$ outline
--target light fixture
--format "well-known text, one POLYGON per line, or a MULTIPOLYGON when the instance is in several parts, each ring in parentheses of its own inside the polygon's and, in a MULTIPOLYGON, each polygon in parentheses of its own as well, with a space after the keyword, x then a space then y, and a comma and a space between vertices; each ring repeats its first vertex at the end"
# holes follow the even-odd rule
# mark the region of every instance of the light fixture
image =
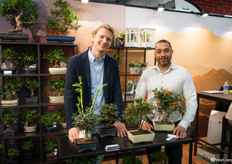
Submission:
POLYGON ((81 3, 88 3, 89 0, 81 0, 81 3))
POLYGON ((164 4, 158 4, 158 6, 156 8, 157 11, 160 12, 164 10, 165 8, 164 4))
POLYGON ((202 10, 200 14, 202 17, 207 17, 209 15, 209 11, 207 10, 202 10))

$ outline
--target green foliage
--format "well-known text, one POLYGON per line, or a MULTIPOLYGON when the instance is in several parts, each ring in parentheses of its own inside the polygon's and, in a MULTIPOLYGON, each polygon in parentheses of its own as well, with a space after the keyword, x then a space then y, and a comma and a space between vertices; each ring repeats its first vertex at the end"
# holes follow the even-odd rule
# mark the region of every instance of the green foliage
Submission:
POLYGON ((139 66, 140 68, 145 67, 147 67, 147 63, 141 63, 139 66))
POLYGON ((53 122, 60 122, 61 121, 61 117, 57 114, 48 113, 48 111, 46 114, 41 116, 41 124, 42 122, 45 126, 46 127, 52 126, 53 124, 53 122))
POLYGON ((23 123, 22 124, 26 125, 24 126, 29 126, 34 123, 34 119, 38 118, 39 116, 39 115, 36 110, 24 109, 22 113, 22 118, 26 120, 21 122, 23 123))
POLYGON ((34 96, 35 88, 36 90, 39 86, 39 84, 37 80, 35 79, 26 78, 24 81, 24 87, 30 90, 31 92, 31 96, 34 96))
POLYGON ((88 158, 90 157, 86 158, 88 157, 84 158, 74 159, 66 160, 67 164, 93 164, 95 160, 95 158, 88 158))
POLYGON ((113 125, 114 122, 117 121, 116 117, 118 116, 119 112, 116 110, 118 109, 116 105, 114 104, 105 104, 101 106, 100 115, 100 121, 103 122, 107 123, 106 126, 108 128, 113 125))
POLYGON ((7 129, 10 129, 10 125, 11 127, 12 125, 17 123, 18 118, 14 115, 7 109, 3 109, 0 116, 0 123, 3 123, 5 127, 6 125, 7 129))
POLYGON ((31 140, 30 140, 23 142, 23 144, 21 146, 22 150, 27 151, 28 151, 32 150, 34 146, 31 140))
POLYGON ((150 154, 150 159, 154 162, 159 162, 159 164, 167 164, 168 162, 168 154, 167 156, 166 152, 156 151, 150 154))
POLYGON ((0 89, 0 96, 6 96, 5 98, 6 100, 10 100, 14 98, 12 97, 15 93, 15 91, 19 91, 20 89, 21 87, 22 89, 22 85, 18 77, 8 77, 5 79, 5 83, 3 84, 1 84, 0 89))
POLYGON ((53 95, 58 95, 60 96, 64 91, 65 83, 65 79, 61 78, 57 78, 59 79, 53 79, 49 80, 50 88, 49 86, 50 91, 51 91, 55 94, 53 95))
POLYGON ((2 52, 0 57, 2 57, 0 58, 6 60, 11 63, 10 66, 11 69, 13 67, 12 63, 16 64, 20 63, 18 61, 17 54, 16 56, 17 52, 12 48, 6 48, 8 49, 4 49, 2 52))
POLYGON ((61 116, 62 120, 62 122, 65 122, 65 108, 59 108, 58 110, 58 114, 61 116))
POLYGON ((125 34, 124 33, 120 33, 116 36, 119 38, 125 38, 125 34))
POLYGON ((53 66, 57 68, 61 66, 58 65, 58 62, 62 61, 66 62, 68 61, 65 57, 61 56, 65 54, 64 53, 61 48, 60 48, 56 46, 57 47, 52 48, 47 54, 44 54, 43 58, 49 61, 49 63, 51 63, 55 62, 55 66, 53 66))
POLYGON ((127 108, 125 110, 123 114, 123 118, 126 122, 129 125, 133 126, 137 126, 141 129, 142 129, 141 124, 142 120, 147 122, 148 118, 147 119, 147 115, 153 115, 152 110, 154 109, 154 105, 151 103, 146 102, 142 97, 138 97, 140 98, 135 98, 135 103, 133 104, 129 104, 127 108))
POLYGON ((53 31, 57 31, 59 34, 64 35, 67 31, 69 29, 75 30, 75 33, 81 25, 79 23, 79 16, 74 13, 70 6, 70 5, 71 4, 66 1, 61 0, 57 0, 53 3, 56 8, 57 9, 50 9, 50 11, 54 19, 48 19, 48 27, 53 31))
POLYGON ((112 57, 116 59, 118 63, 119 64, 120 64, 122 57, 121 57, 113 52, 112 53, 112 57))
POLYGON ((10 148, 7 153, 10 158, 10 159, 14 159, 18 157, 20 152, 18 149, 14 148, 10 148))
POLYGON ((57 142, 53 140, 47 140, 45 143, 45 145, 47 152, 53 152, 53 151, 57 146, 57 142))
POLYGON ((161 88, 159 91, 156 87, 154 90, 152 90, 154 94, 154 98, 151 100, 156 102, 155 109, 158 112, 162 115, 162 113, 165 114, 165 119, 162 121, 167 122, 168 117, 174 112, 176 113, 177 112, 181 113, 185 111, 185 104, 184 99, 181 94, 177 93, 172 92, 174 91, 169 91, 166 89, 161 88))
POLYGON ((28 68, 30 65, 37 64, 38 60, 38 58, 34 50, 32 49, 34 48, 29 47, 31 48, 28 48, 21 54, 20 59, 25 68, 28 68))
POLYGON ((129 67, 139 67, 139 63, 138 65, 137 63, 133 61, 134 62, 130 62, 129 65, 129 67))
POLYGON ((13 26, 17 26, 15 30, 19 32, 22 32, 22 26, 26 26, 33 22, 37 20, 38 16, 38 12, 39 8, 35 3, 30 0, 3 0, 0 5, 0 12, 1 16, 6 18, 13 26))
MULTIPOLYGON (((130 164, 132 161, 132 155, 128 155, 124 157, 122 163, 120 164, 130 164)), ((135 160, 135 164, 142 164, 142 161, 138 158, 136 156, 135 160)))

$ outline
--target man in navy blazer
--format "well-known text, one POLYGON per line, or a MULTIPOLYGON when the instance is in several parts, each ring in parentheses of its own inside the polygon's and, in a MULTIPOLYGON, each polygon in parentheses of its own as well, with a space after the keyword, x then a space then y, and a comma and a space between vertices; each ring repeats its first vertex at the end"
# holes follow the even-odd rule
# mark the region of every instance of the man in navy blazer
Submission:
MULTIPOLYGON (((91 84, 96 85, 101 85, 107 83, 109 84, 103 88, 102 99, 104 99, 103 103, 110 104, 108 103, 113 103, 117 105, 120 114, 120 118, 123 110, 124 110, 124 104, 123 104, 121 88, 118 64, 117 60, 110 56, 104 53, 110 47, 114 33, 114 29, 110 25, 106 24, 100 24, 95 30, 95 34, 93 37, 94 42, 92 47, 86 51, 78 55, 74 56, 70 58, 66 75, 65 89, 64 96, 64 101, 66 120, 69 140, 72 142, 79 138, 79 131, 78 127, 74 127, 72 124, 73 121, 72 116, 74 113, 78 112, 76 105, 77 101, 77 94, 74 87, 71 86, 78 81, 78 77, 81 76, 83 84, 82 83, 83 91, 83 103, 84 107, 90 107, 94 98, 90 96, 93 95, 93 89, 91 84), (102 71, 100 72, 102 75, 101 80, 99 80, 97 72, 99 67, 95 67, 90 64, 91 59, 89 58, 93 58, 97 65, 103 62, 101 67, 102 71)), ((120 137, 126 136, 126 128, 124 123, 118 121, 114 123, 114 124, 117 129, 117 136, 120 137)))

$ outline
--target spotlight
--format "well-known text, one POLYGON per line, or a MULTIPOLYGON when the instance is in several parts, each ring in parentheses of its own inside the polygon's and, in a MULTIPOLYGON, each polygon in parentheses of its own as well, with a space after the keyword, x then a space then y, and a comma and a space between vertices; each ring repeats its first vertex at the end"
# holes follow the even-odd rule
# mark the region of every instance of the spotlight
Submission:
POLYGON ((158 6, 156 8, 157 11, 160 12, 164 10, 165 8, 164 4, 158 4, 158 6))
POLYGON ((207 17, 209 15, 209 11, 207 10, 202 10, 200 14, 202 17, 207 17))

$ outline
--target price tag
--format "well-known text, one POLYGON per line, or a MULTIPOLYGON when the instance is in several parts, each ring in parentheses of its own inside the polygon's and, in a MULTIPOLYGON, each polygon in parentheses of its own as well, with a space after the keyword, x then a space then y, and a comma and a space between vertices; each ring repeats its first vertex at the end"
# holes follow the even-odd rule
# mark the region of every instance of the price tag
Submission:
POLYGON ((12 71, 4 71, 4 75, 12 75, 12 71))

